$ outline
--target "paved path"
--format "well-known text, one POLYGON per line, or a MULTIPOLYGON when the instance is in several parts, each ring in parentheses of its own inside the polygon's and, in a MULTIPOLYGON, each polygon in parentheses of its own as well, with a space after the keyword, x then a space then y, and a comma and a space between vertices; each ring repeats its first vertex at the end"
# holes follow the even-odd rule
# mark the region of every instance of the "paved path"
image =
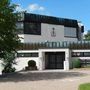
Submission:
POLYGON ((58 71, 53 71, 52 73, 52 71, 36 72, 22 72, 14 74, 8 75, 9 76, 0 77, 0 90, 78 90, 78 88, 79 84, 87 82, 90 82, 90 70, 74 70, 67 72, 56 70, 58 71))

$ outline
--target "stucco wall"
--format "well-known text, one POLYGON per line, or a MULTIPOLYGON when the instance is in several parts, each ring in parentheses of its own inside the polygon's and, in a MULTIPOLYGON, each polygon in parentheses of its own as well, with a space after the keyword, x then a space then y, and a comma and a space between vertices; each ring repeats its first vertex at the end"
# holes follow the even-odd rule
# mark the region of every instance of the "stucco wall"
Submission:
MULTIPOLYGON (((18 35, 20 36, 24 38, 25 39, 21 39, 21 41, 25 43, 32 42, 39 42, 52 41, 77 41, 77 38, 70 38, 64 37, 64 26, 62 25, 58 25, 48 24, 42 23, 41 26, 41 35, 34 35, 24 34, 24 36, 22 35, 18 35), (52 37, 51 34, 53 28, 56 30, 54 30, 56 34, 56 36, 54 37, 52 37)), ((74 29, 75 29, 75 28, 74 27, 74 29)))
POLYGON ((64 64, 64 70, 69 70, 70 66, 70 60, 69 62, 70 58, 70 53, 69 49, 41 49, 37 50, 22 50, 17 52, 21 53, 19 52, 23 53, 27 53, 32 52, 30 53, 38 52, 39 56, 37 57, 18 57, 15 59, 17 64, 13 66, 16 68, 16 71, 24 70, 27 65, 28 67, 28 61, 30 60, 34 60, 36 63, 36 67, 37 65, 38 70, 44 70, 45 68, 45 52, 65 52, 65 58, 64 62, 66 62, 62 64, 64 64))
POLYGON ((64 70, 69 70, 70 66, 70 60, 69 62, 70 58, 70 53, 69 49, 39 49, 39 59, 40 57, 39 61, 41 58, 41 65, 42 63, 40 71, 41 70, 45 69, 45 52, 65 52, 65 59, 63 65, 64 63, 63 67, 64 65, 64 70))
POLYGON ((17 64, 13 66, 16 68, 16 71, 25 70, 25 67, 28 66, 28 61, 33 60, 36 62, 37 69, 39 69, 39 62, 38 58, 29 58, 31 57, 27 58, 23 57, 24 58, 19 57, 21 58, 16 58, 15 60, 17 64))
MULTIPOLYGON (((16 65, 12 65, 16 68, 16 71, 24 70, 27 65, 28 67, 28 61, 33 60, 36 62, 37 69, 39 69, 40 65, 39 62, 40 64, 39 59, 38 57, 16 57, 15 62, 16 60, 16 65)), ((36 50, 20 50, 16 52, 20 53, 38 53, 38 51, 36 50)))

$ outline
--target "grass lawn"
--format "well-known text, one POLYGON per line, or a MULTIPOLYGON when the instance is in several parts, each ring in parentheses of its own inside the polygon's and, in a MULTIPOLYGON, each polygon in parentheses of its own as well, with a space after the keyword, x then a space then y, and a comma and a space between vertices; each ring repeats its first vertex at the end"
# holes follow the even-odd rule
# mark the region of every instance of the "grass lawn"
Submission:
POLYGON ((80 85, 78 90, 90 90, 90 83, 84 83, 86 84, 82 84, 80 85))

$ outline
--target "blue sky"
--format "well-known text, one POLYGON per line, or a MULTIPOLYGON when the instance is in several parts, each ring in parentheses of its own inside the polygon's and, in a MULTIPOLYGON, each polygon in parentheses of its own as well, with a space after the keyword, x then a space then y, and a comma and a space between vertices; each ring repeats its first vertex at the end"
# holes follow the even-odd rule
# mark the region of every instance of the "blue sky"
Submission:
POLYGON ((18 11, 28 10, 26 11, 29 12, 39 14, 49 15, 59 17, 68 18, 77 19, 77 20, 82 22, 85 26, 85 29, 86 31, 90 29, 90 0, 12 0, 12 2, 19 5, 17 8, 18 11))

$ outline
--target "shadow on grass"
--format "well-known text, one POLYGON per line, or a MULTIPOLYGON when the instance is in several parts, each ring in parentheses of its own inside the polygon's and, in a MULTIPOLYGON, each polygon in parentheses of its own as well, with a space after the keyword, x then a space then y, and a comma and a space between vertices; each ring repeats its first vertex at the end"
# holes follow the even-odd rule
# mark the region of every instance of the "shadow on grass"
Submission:
POLYGON ((54 71, 50 72, 32 72, 28 71, 30 72, 21 72, 10 74, 5 75, 1 76, 0 77, 0 82, 22 82, 27 81, 25 82, 31 81, 35 81, 44 80, 48 80, 61 79, 67 78, 71 77, 69 78, 73 77, 71 78, 85 76, 86 74, 85 73, 75 72, 52 72, 54 71))

